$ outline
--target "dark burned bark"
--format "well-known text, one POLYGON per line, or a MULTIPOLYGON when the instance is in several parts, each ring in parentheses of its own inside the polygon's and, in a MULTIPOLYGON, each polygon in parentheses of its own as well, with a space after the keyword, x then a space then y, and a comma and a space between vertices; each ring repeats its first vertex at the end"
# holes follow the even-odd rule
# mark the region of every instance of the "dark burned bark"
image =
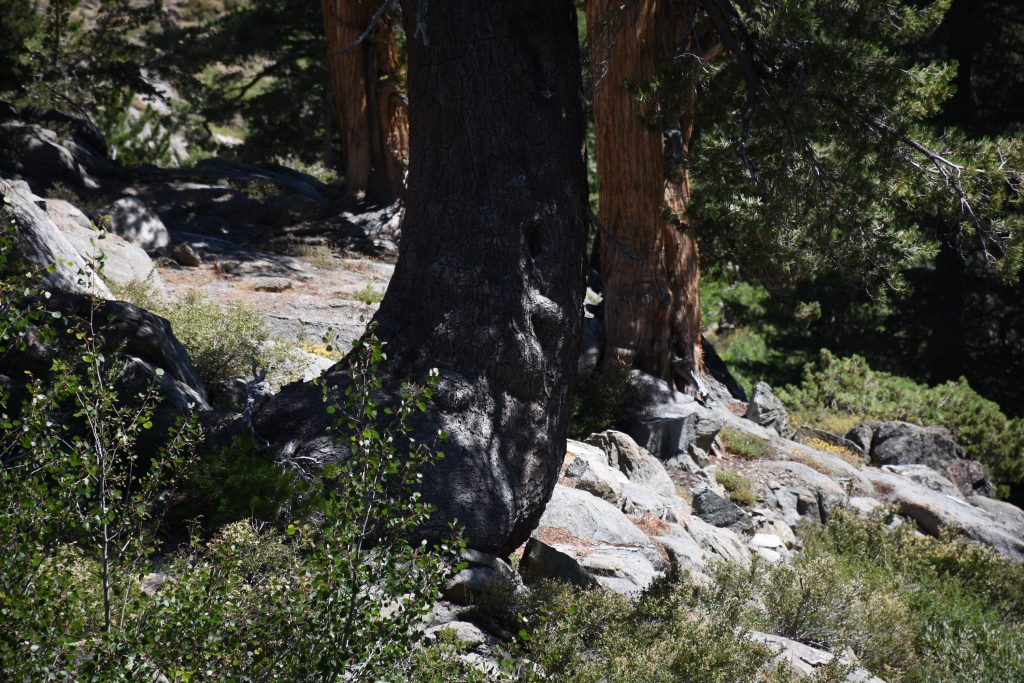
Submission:
MULTIPOLYGON (((427 10, 424 37, 415 1, 402 6, 409 40, 410 166, 402 240, 396 271, 375 319, 388 356, 388 384, 395 387, 401 379, 421 380, 431 366, 440 368, 442 377, 432 414, 417 427, 428 435, 440 427, 449 434, 445 458, 425 475, 425 495, 438 509, 427 536, 445 535, 449 521, 458 519, 471 546, 506 554, 524 541, 536 523, 553 488, 564 453, 570 391, 580 331, 587 190, 582 154, 584 132, 574 7, 569 0, 431 1, 427 10)), ((278 443, 302 440, 289 449, 315 449, 317 436, 308 417, 318 409, 308 391, 290 387, 261 418, 258 428, 278 443)))

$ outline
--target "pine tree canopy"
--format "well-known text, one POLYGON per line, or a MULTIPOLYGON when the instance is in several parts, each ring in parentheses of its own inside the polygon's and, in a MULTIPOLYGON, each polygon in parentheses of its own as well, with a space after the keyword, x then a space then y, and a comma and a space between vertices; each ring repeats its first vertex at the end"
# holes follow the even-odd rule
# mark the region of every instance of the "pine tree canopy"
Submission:
POLYGON ((934 125, 943 103, 954 93, 955 62, 930 60, 921 45, 933 34, 950 6, 948 0, 927 4, 878 0, 823 1, 793 0, 704 0, 695 27, 697 54, 676 54, 652 83, 634 84, 637 96, 658 102, 661 127, 671 129, 679 118, 678 95, 689 83, 697 83, 694 153, 675 161, 690 168, 694 194, 687 212, 708 262, 736 264, 744 274, 781 288, 817 272, 873 287, 900 287, 900 270, 932 256, 940 239, 951 240, 962 250, 977 251, 1009 281, 1021 271, 1021 188, 1024 148, 1012 137, 968 137, 955 128, 934 125))

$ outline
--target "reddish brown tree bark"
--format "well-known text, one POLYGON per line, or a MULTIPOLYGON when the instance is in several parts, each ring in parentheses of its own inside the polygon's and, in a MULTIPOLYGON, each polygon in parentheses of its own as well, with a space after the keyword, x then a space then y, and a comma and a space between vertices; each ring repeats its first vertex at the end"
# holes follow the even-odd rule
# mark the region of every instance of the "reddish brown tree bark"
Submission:
MULTIPOLYGON (((668 380, 680 387, 692 387, 701 369, 698 255, 696 241, 685 228, 685 208, 690 195, 687 175, 670 180, 667 173, 666 146, 662 130, 651 123, 659 114, 657 102, 640 102, 626 85, 651 81, 658 70, 687 39, 695 14, 695 3, 642 0, 624 5, 614 0, 587 0, 586 6, 592 68, 595 82, 593 98, 601 220, 605 233, 601 238, 600 261, 604 290, 606 337, 605 362, 622 363, 668 380), (683 230, 666 218, 666 209, 683 220, 683 230)), ((683 155, 688 151, 692 135, 692 115, 695 93, 692 89, 685 98, 679 130, 683 155)))
POLYGON ((322 5, 332 91, 336 104, 343 146, 345 181, 350 197, 380 203, 389 203, 401 197, 404 191, 404 172, 408 159, 408 126, 404 99, 398 89, 400 63, 394 25, 387 14, 375 19, 380 3, 376 0, 322 0, 322 5))

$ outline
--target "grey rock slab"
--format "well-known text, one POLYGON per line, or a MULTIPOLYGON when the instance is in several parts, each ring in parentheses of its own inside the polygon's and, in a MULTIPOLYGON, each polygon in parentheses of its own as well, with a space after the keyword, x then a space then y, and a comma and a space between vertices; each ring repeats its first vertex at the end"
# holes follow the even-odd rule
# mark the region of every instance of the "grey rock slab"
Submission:
POLYGON ((209 408, 206 397, 194 388, 174 377, 169 373, 158 374, 154 366, 139 358, 132 356, 128 356, 122 375, 122 379, 136 378, 138 384, 143 387, 150 382, 155 381, 163 398, 162 407, 171 408, 175 413, 185 414, 192 410, 204 410, 209 408))
POLYGON ((913 464, 909 465, 885 465, 881 469, 897 474, 932 490, 952 497, 966 500, 959 489, 948 479, 926 465, 913 464))
POLYGON ((750 553, 744 540, 735 532, 729 529, 716 527, 694 515, 684 522, 683 526, 691 538, 695 540, 700 547, 708 553, 721 559, 745 566, 750 563, 750 553))
POLYGON ((738 532, 751 528, 752 522, 749 515, 741 508, 734 503, 718 495, 708 488, 694 492, 693 499, 693 513, 705 521, 717 527, 728 528, 738 532))
POLYGON ((878 498, 884 502, 897 505, 901 514, 914 520, 923 532, 936 536, 945 528, 958 529, 969 538, 989 546, 1002 554, 1017 560, 1024 560, 1024 535, 1012 518, 994 515, 959 498, 937 492, 894 473, 868 468, 866 475, 871 478, 878 498))
POLYGON ((967 498, 970 503, 988 513, 998 520, 1000 524, 1015 530, 1020 537, 1024 538, 1024 509, 1007 502, 985 496, 975 496, 967 498))
POLYGON ((468 648, 473 649, 488 643, 491 639, 477 626, 469 622, 457 620, 428 628, 426 632, 428 636, 435 635, 442 630, 450 633, 461 643, 468 648))
POLYGON ((335 360, 297 348, 291 348, 287 359, 290 363, 282 373, 284 376, 295 375, 300 376, 303 382, 309 382, 318 377, 335 364, 335 360))
POLYGON ((162 220, 143 202, 133 197, 123 197, 98 210, 93 218, 95 223, 119 236, 129 243, 134 244, 149 252, 153 252, 170 244, 170 235, 162 220))
POLYGON ((563 476, 577 489, 586 491, 617 506, 621 504, 623 486, 629 481, 622 472, 608 464, 606 453, 598 448, 569 439, 567 443, 567 466, 563 476))
POLYGON ((626 513, 632 515, 650 514, 659 519, 672 522, 676 522, 688 515, 691 511, 690 505, 683 499, 675 495, 665 496, 655 492, 643 486, 628 482, 622 488, 619 504, 622 510, 626 513))
POLYGON ((816 469, 835 482, 854 494, 870 494, 872 490, 871 482, 863 475, 864 468, 855 466, 846 460, 832 453, 816 449, 801 443, 782 440, 783 446, 782 450, 803 459, 803 464, 813 463, 812 469, 816 469))
MULTIPOLYGON (((809 646, 781 636, 755 631, 748 633, 750 640, 766 645, 777 654, 773 663, 780 664, 787 664, 799 680, 813 678, 821 667, 825 666, 832 662, 835 657, 832 653, 809 646)), ((844 683, 886 683, 883 679, 874 676, 862 668, 856 668, 844 679, 844 683)))
POLYGON ((689 512, 689 505, 675 494, 675 486, 662 464, 637 446, 627 435, 616 432, 607 432, 600 435, 594 435, 585 443, 572 440, 567 441, 566 465, 563 474, 564 482, 581 491, 585 491, 618 507, 628 514, 650 513, 659 518, 674 521, 689 512), (621 449, 608 443, 622 445, 621 449), (610 450, 601 449, 602 444, 610 450))
POLYGON ((772 429, 781 436, 788 436, 788 418, 784 404, 774 393, 769 385, 764 382, 758 382, 746 410, 745 418, 765 428, 772 429))
POLYGON ((774 564, 781 562, 784 558, 783 554, 777 550, 769 548, 759 547, 754 547, 752 550, 754 554, 763 560, 769 563, 774 564))
POLYGON ((784 547, 785 543, 781 537, 775 534, 754 533, 749 542, 752 547, 779 548, 784 547))
POLYGON ((648 489, 654 493, 669 498, 676 495, 676 487, 662 463, 639 445, 627 434, 612 429, 587 437, 586 443, 601 449, 607 457, 609 465, 616 467, 624 474, 631 483, 648 489))
POLYGON ((322 192, 327 188, 313 176, 279 166, 273 170, 262 166, 221 158, 212 158, 200 161, 194 168, 181 170, 176 174, 183 177, 199 177, 211 180, 228 179, 236 181, 266 181, 287 189, 308 199, 320 206, 327 206, 329 203, 322 192))
POLYGON ((578 572, 562 556, 568 557, 605 588, 624 594, 633 594, 647 587, 666 566, 666 561, 650 538, 630 521, 628 517, 617 507, 584 491, 557 485, 526 550, 523 561, 525 577, 561 575, 564 580, 581 581, 578 572))
POLYGON ((441 626, 459 620, 463 613, 468 609, 464 606, 455 604, 444 600, 440 600, 433 605, 430 612, 424 619, 424 626, 427 628, 441 626))
POLYGON ((60 199, 46 198, 43 207, 47 214, 61 230, 66 232, 70 228, 76 226, 90 231, 94 226, 88 217, 80 209, 70 202, 60 199))
POLYGON ((629 518, 617 507, 582 491, 558 485, 554 490, 551 498, 539 522, 538 529, 556 529, 592 543, 605 543, 618 546, 632 546, 650 552, 652 560, 657 557, 657 553, 644 533, 630 522, 629 518))
POLYGON ((686 459, 698 452, 705 453, 710 451, 715 438, 723 423, 719 413, 701 405, 691 397, 671 389, 665 381, 634 371, 633 376, 644 399, 627 421, 626 432, 643 448, 660 460, 686 459))
POLYGON ((47 285, 66 292, 88 292, 107 299, 112 298, 112 294, 87 261, 69 241, 49 216, 37 203, 38 197, 14 186, 4 179, 0 179, 0 216, 6 223, 13 219, 17 227, 15 235, 15 247, 23 258, 42 272, 47 285))
POLYGON ((667 562, 659 557, 659 562, 652 562, 646 554, 635 549, 610 546, 599 546, 584 557, 581 564, 596 580, 602 587, 622 595, 635 596, 648 587, 667 567, 667 562))
POLYGON ((217 262, 218 269, 223 275, 239 277, 280 277, 306 280, 312 277, 304 263, 295 257, 267 252, 242 246, 224 239, 182 231, 174 231, 173 235, 174 239, 188 245, 204 261, 217 262))
POLYGON ((174 335, 169 322, 165 319, 130 303, 117 301, 105 301, 95 308, 90 298, 78 293, 59 293, 47 301, 47 307, 51 310, 69 311, 86 318, 92 312, 96 320, 104 321, 101 330, 105 349, 120 349, 126 355, 134 356, 154 368, 160 368, 172 379, 184 385, 200 399, 199 409, 208 409, 206 391, 187 352, 174 335))
POLYGON ((722 423, 722 428, 726 427, 745 434, 769 441, 778 440, 778 434, 773 430, 764 427, 749 420, 742 416, 736 414, 724 407, 720 406, 711 406, 710 410, 714 416, 722 423))
POLYGON ((580 563, 572 551, 565 552, 536 538, 530 538, 526 545, 519 569, 524 580, 528 583, 543 579, 552 579, 562 581, 583 588, 591 588, 599 585, 596 580, 580 563))
POLYGON ((759 503, 778 510, 787 524, 794 527, 825 524, 833 510, 845 507, 848 496, 843 486, 832 478, 800 462, 788 461, 755 461, 743 468, 743 474, 758 483, 757 492, 759 503))
POLYGON ((871 463, 878 466, 887 465, 925 465, 936 471, 954 483, 964 496, 975 495, 993 495, 994 490, 982 465, 978 462, 966 459, 962 449, 950 431, 944 427, 935 426, 925 427, 905 422, 868 422, 857 425, 846 437, 864 446, 871 463))
POLYGON ((656 536, 656 540, 668 554, 670 563, 674 566, 687 570, 694 574, 702 574, 709 558, 709 554, 681 524, 670 524, 663 533, 656 536))
POLYGON ((462 558, 466 566, 450 579, 442 593, 444 598, 460 604, 470 604, 485 592, 490 585, 503 582, 515 582, 515 573, 507 562, 496 556, 472 549, 468 549, 463 552, 462 558))
POLYGON ((72 205, 61 200, 46 200, 47 213, 64 236, 82 257, 91 263, 102 263, 101 276, 107 281, 122 285, 138 281, 147 281, 159 290, 163 288, 162 282, 149 255, 141 248, 111 233, 103 233, 93 228, 84 214, 72 205))
POLYGON ((849 508, 855 511, 861 516, 866 517, 872 514, 880 507, 884 507, 884 503, 873 497, 861 496, 854 496, 849 499, 847 504, 849 508))
POLYGON ((9 165, 11 169, 31 179, 37 185, 48 186, 57 182, 80 188, 96 189, 100 186, 88 167, 92 165, 88 150, 67 140, 63 140, 52 130, 17 120, 0 122, 0 155, 9 165))
POLYGON ((785 521, 779 511, 763 507, 759 507, 749 511, 754 524, 753 529, 755 538, 760 535, 772 536, 780 539, 786 548, 795 548, 801 545, 791 526, 785 521))

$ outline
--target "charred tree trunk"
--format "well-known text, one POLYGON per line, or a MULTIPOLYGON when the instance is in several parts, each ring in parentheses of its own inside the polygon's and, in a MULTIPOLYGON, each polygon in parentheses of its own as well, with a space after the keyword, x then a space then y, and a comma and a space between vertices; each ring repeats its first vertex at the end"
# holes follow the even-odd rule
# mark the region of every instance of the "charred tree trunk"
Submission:
POLYGON ((602 225, 608 234, 600 242, 600 257, 605 306, 606 343, 604 361, 632 366, 690 389, 701 369, 698 254, 696 242, 690 233, 666 218, 666 209, 682 218, 689 195, 689 182, 685 175, 671 179, 666 171, 670 154, 685 154, 690 146, 694 92, 688 93, 679 127, 671 140, 676 149, 667 149, 663 131, 651 122, 659 117, 656 103, 642 103, 626 88, 626 82, 645 83, 653 78, 659 65, 670 60, 693 23, 694 3, 666 3, 649 0, 622 5, 611 0, 586 1, 591 63, 595 81, 593 102, 597 141, 597 161, 602 225))
POLYGON ((345 180, 349 196, 378 203, 389 203, 402 196, 404 189, 404 168, 408 158, 408 128, 404 99, 396 87, 399 59, 394 27, 386 13, 374 23, 374 16, 380 4, 374 0, 322 0, 322 5, 331 79, 331 91, 335 100, 341 132, 345 163, 345 180), (361 37, 368 28, 371 32, 359 43, 361 37))
MULTIPOLYGON (((440 428, 449 434, 443 461, 425 473, 423 493, 438 508, 426 536, 444 536, 449 522, 458 519, 472 547, 506 554, 523 542, 536 524, 553 489, 564 454, 570 398, 581 326, 587 193, 583 151, 584 132, 575 13, 571 0, 435 0, 429 4, 409 1, 402 6, 409 50, 410 167, 401 245, 396 270, 374 321, 388 357, 386 385, 422 380, 430 367, 441 371, 434 409, 416 428, 428 436, 440 428)), ((295 385, 285 389, 256 425, 263 435, 292 452, 314 449, 324 442, 310 417, 317 409, 315 393, 295 385)))

